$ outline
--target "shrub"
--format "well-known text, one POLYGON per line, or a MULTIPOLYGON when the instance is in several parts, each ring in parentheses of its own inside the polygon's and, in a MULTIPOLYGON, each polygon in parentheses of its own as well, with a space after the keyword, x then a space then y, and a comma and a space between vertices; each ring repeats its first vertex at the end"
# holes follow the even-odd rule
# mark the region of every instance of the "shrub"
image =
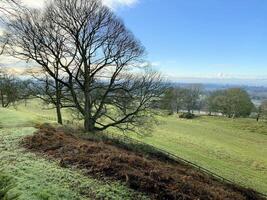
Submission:
POLYGON ((185 113, 183 113, 179 115, 179 118, 190 119, 192 119, 196 117, 195 115, 189 112, 185 113))
POLYGON ((0 172, 0 200, 14 200, 18 199, 19 195, 15 194, 10 194, 10 192, 14 187, 13 182, 11 178, 1 171, 0 172))

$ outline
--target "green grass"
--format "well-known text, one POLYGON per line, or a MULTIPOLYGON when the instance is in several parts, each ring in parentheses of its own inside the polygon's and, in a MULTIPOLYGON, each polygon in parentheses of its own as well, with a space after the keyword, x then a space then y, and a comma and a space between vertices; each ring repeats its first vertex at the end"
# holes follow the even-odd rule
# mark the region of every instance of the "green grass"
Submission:
MULTIPOLYGON (((165 116, 158 119, 160 123, 149 137, 139 137, 135 135, 131 136, 147 143, 168 151, 176 155, 193 162, 239 184, 246 186, 267 194, 267 122, 261 122, 257 123, 254 119, 231 119, 220 117, 202 117, 192 120, 186 120, 180 119, 176 116, 165 116)), ((0 109, 0 127, 15 123, 20 124, 36 122, 41 122, 54 117, 54 110, 42 110, 39 102, 34 100, 29 106, 19 105, 17 112, 13 109, 4 112, 10 112, 7 122, 2 122, 3 116, 6 120, 6 115, 2 116, 3 109, 0 109)), ((70 115, 66 110, 64 114, 65 119, 69 119, 70 115)))
POLYGON ((118 182, 112 181, 101 181, 84 175, 85 172, 75 169, 61 168, 56 161, 46 159, 29 152, 22 148, 19 143, 23 137, 33 134, 35 130, 32 126, 36 123, 39 123, 44 121, 39 115, 40 112, 27 112, 20 109, 17 111, 13 109, 0 109, 0 168, 13 179, 16 184, 14 188, 11 192, 15 194, 20 194, 19 199, 22 200, 63 200, 102 199, 146 199, 146 197, 129 189, 124 185, 118 182))
POLYGON ((250 119, 231 119, 219 117, 202 117, 192 120, 184 120, 180 119, 176 116, 166 116, 160 118, 160 124, 155 130, 152 136, 148 137, 140 137, 132 136, 147 143, 168 151, 176 155, 191 161, 241 185, 253 188, 256 190, 267 194, 267 122, 262 122, 256 123, 256 120, 250 119))

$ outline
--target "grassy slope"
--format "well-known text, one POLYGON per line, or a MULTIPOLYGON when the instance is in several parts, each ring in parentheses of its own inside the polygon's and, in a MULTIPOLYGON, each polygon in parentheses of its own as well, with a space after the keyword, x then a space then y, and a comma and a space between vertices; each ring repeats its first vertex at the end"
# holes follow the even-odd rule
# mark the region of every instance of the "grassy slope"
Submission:
POLYGON ((159 147, 184 158, 202 166, 225 177, 243 185, 253 188, 261 192, 267 193, 267 126, 266 122, 256 123, 255 120, 249 119, 237 119, 235 120, 223 118, 207 117, 203 117, 193 120, 183 120, 173 116, 161 118, 161 122, 151 137, 139 138, 145 142, 159 147))
POLYGON ((16 183, 16 186, 13 192, 21 194, 20 199, 25 200, 31 199, 32 200, 53 200, 62 199, 66 200, 85 199, 131 199, 133 192, 124 186, 116 182, 106 182, 98 181, 89 177, 83 176, 81 171, 61 168, 55 161, 49 161, 27 152, 19 146, 19 141, 25 136, 33 133, 35 129, 31 127, 36 122, 44 121, 30 112, 23 112, 11 110, 0 109, 0 166, 7 173, 13 177, 16 183))
MULTIPOLYGON (((160 118, 160 125, 156 127, 152 136, 138 139, 166 150, 191 161, 238 183, 255 189, 261 192, 267 193, 267 122, 256 123, 254 119, 237 119, 235 120, 217 117, 202 117, 192 120, 182 120, 177 118, 177 116, 166 116, 160 118)), ((17 109, 23 114, 28 113, 39 116, 39 121, 41 116, 49 117, 54 116, 52 110, 41 110, 41 104, 37 101, 32 101, 30 106, 25 107, 21 104, 17 109)), ((65 117, 70 115, 65 112, 65 117)))

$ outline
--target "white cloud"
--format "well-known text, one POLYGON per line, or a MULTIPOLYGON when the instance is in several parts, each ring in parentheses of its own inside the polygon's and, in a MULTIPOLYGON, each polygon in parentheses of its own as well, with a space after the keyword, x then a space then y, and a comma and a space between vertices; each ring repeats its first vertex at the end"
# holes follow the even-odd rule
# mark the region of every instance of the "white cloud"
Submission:
POLYGON ((21 0, 22 3, 28 6, 38 8, 42 7, 44 4, 45 0, 21 0))
POLYGON ((152 62, 151 65, 155 67, 161 66, 161 62, 152 62))
POLYGON ((137 0, 103 0, 103 3, 109 7, 114 9, 115 8, 123 6, 125 6, 129 7, 134 5, 139 1, 137 0))
MULTIPOLYGON (((125 6, 129 7, 134 5, 139 1, 137 0, 102 0, 104 4, 113 9, 123 6, 125 6)), ((45 4, 43 3, 47 0, 21 0, 22 2, 28 6, 34 7, 39 8, 37 7, 41 7, 45 4)))

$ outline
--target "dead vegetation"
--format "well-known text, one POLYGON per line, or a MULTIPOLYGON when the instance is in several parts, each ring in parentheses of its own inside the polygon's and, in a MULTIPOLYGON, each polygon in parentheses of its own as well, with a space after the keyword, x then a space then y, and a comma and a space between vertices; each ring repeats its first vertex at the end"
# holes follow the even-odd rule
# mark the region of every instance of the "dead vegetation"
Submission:
POLYGON ((59 160, 61 166, 66 167, 74 166, 85 170, 90 175, 99 178, 107 178, 121 181, 128 185, 132 189, 148 194, 152 199, 171 200, 179 199, 184 200, 259 200, 263 199, 252 190, 247 189, 232 185, 223 183, 196 170, 189 166, 173 162, 164 162, 154 158, 145 156, 113 145, 109 143, 82 139, 75 136, 59 128, 55 128, 46 125, 41 127, 35 134, 24 139, 23 146, 32 151, 44 154, 59 160))

